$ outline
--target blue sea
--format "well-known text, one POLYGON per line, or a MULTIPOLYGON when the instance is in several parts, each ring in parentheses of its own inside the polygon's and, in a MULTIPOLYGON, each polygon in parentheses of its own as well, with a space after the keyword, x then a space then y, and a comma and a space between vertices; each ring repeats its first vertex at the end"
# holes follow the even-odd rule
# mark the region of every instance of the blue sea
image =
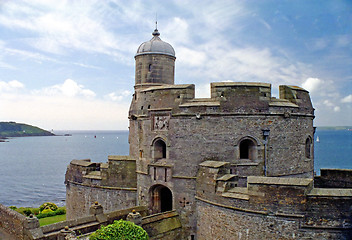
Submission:
MULTIPOLYGON (((31 137, 12 138, 4 143, 0 143, 0 203, 7 206, 28 207, 37 207, 41 204, 48 201, 53 202, 61 206, 65 204, 65 191, 64 178, 66 169, 71 160, 76 159, 90 159, 94 162, 106 162, 108 155, 129 155, 128 135, 128 131, 61 131, 54 134, 73 134, 71 136, 31 137)), ((320 130, 318 129, 316 133, 315 138, 319 137, 319 143, 315 142, 315 171, 319 174, 319 168, 345 168, 352 169, 352 131, 342 130, 320 130)))

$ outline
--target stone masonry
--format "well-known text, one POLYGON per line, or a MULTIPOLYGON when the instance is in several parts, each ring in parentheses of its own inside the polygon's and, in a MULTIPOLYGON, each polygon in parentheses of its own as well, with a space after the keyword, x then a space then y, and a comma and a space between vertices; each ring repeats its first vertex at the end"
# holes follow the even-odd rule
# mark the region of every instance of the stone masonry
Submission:
POLYGON ((182 232, 179 239, 309 239, 348 239, 351 230, 352 202, 351 178, 352 172, 347 170, 322 170, 322 176, 314 180, 314 111, 308 91, 296 86, 279 86, 280 98, 274 98, 271 94, 271 84, 254 82, 221 82, 211 83, 211 98, 195 99, 195 86, 191 84, 174 85, 175 52, 171 45, 161 40, 156 29, 151 40, 141 44, 136 54, 135 90, 129 112, 129 136, 130 156, 109 156, 107 163, 92 163, 88 160, 73 160, 66 171, 67 201, 67 216, 71 219, 88 214, 89 206, 97 200, 109 211, 137 206, 146 206, 150 215, 176 210, 181 220, 182 232))

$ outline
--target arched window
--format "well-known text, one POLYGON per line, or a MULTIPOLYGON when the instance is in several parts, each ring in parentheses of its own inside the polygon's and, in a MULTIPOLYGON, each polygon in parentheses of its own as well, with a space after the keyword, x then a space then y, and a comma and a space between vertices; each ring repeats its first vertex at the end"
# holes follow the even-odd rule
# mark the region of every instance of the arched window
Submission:
POLYGON ((159 159, 166 158, 166 145, 164 141, 160 139, 159 138, 156 142, 155 140, 154 147, 154 159, 159 159))
POLYGON ((255 144, 252 140, 248 139, 245 139, 241 141, 239 145, 240 155, 240 159, 247 159, 254 160, 255 158, 256 145, 255 144))
POLYGON ((149 64, 148 71, 151 72, 152 68, 152 64, 149 64))
POLYGON ((305 154, 306 158, 311 158, 311 149, 312 141, 310 137, 309 136, 306 140, 305 145, 305 154))

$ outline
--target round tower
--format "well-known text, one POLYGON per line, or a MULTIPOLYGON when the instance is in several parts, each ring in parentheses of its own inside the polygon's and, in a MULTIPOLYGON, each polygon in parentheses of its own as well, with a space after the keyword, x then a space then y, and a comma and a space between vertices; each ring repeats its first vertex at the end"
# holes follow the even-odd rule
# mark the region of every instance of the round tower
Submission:
POLYGON ((135 88, 144 87, 165 84, 174 84, 174 78, 175 56, 175 52, 173 48, 170 44, 165 42, 160 39, 160 34, 156 28, 152 34, 153 38, 146 42, 142 43, 139 47, 135 56, 135 88))

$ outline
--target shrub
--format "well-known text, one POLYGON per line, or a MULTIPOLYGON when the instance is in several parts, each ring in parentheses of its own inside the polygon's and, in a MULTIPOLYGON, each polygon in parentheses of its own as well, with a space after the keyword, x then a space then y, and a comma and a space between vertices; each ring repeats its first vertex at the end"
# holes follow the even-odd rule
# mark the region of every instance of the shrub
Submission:
POLYGON ((106 226, 103 226, 89 237, 90 240, 112 240, 116 239, 133 240, 147 240, 149 239, 148 235, 144 229, 142 227, 138 226, 131 222, 122 220, 118 220, 120 221, 114 221, 114 223, 106 226))
POLYGON ((50 209, 45 209, 35 217, 39 218, 37 219, 43 218, 50 217, 58 215, 62 215, 66 214, 66 212, 65 208, 61 208, 55 211, 51 211, 50 209))
POLYGON ((18 208, 15 206, 10 206, 9 208, 13 210, 16 210, 18 208))
POLYGON ((33 214, 36 215, 38 215, 40 211, 39 208, 33 208, 31 209, 33 214))
POLYGON ((32 212, 30 208, 20 207, 21 208, 17 208, 16 211, 23 215, 28 216, 31 214, 32 214, 32 212))
POLYGON ((27 216, 28 216, 33 213, 32 212, 30 209, 26 209, 22 212, 27 216))
POLYGON ((42 214, 45 214, 53 212, 55 212, 49 208, 47 208, 41 211, 42 214))
POLYGON ((53 211, 56 211, 58 208, 56 204, 49 202, 47 202, 43 204, 39 207, 40 214, 44 209, 49 209, 53 211))

